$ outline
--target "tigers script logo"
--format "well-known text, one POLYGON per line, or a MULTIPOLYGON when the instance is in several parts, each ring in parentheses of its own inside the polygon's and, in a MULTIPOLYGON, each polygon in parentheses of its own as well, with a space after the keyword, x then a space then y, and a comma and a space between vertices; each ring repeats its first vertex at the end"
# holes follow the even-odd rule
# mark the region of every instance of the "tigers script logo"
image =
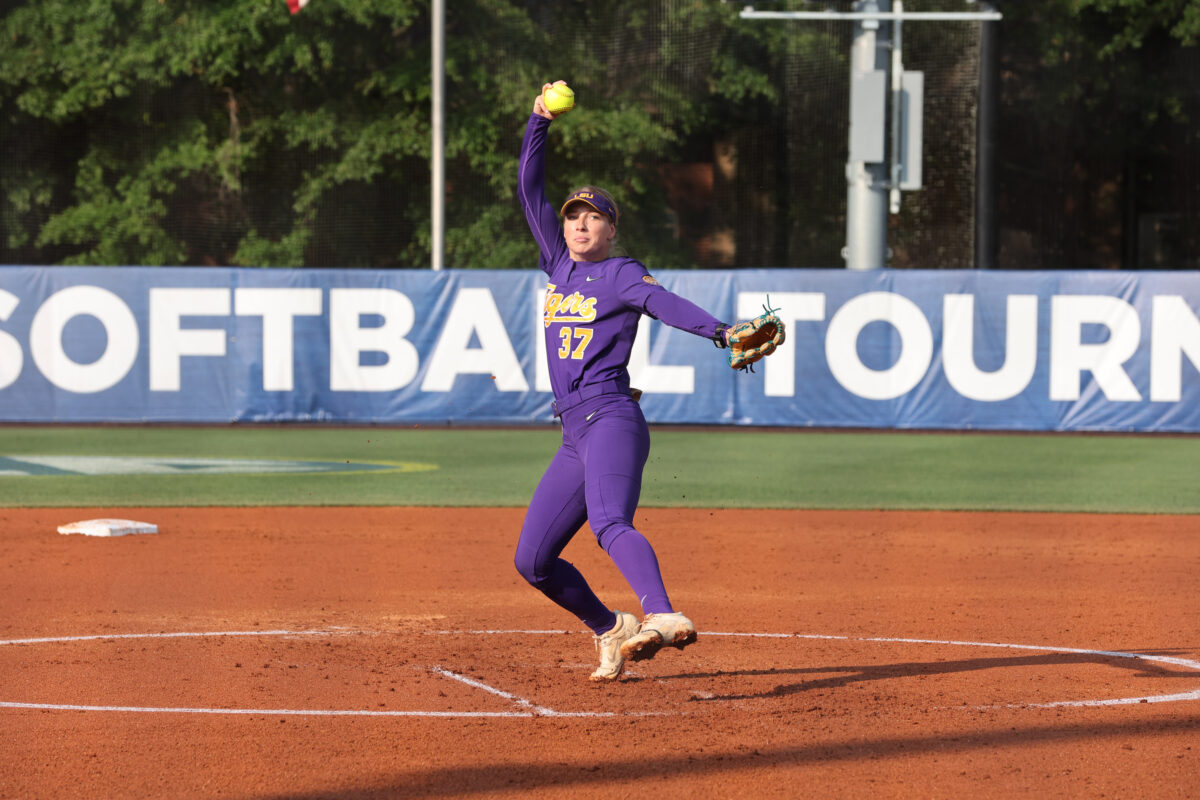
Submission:
POLYGON ((596 318, 595 305, 597 301, 596 297, 585 297, 577 291, 565 296, 555 291, 557 285, 549 284, 546 291, 546 299, 544 309, 544 324, 547 328, 554 323, 568 323, 593 322, 596 318))

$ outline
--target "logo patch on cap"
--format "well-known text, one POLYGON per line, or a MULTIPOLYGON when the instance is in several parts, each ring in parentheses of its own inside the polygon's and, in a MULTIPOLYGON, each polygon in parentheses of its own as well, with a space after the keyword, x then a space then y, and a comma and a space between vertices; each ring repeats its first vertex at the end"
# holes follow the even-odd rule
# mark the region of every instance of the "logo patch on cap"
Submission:
POLYGON ((605 196, 597 192, 586 190, 577 191, 568 197, 560 209, 560 214, 565 215, 567 209, 572 203, 579 202, 585 203, 592 208, 608 217, 614 224, 618 217, 618 210, 605 196))

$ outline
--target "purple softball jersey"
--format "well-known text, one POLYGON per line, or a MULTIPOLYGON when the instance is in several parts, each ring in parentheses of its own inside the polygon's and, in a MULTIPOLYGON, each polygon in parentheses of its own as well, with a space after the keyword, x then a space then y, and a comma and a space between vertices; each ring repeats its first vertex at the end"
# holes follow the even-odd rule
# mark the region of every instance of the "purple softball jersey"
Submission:
POLYGON ((673 327, 707 338, 715 338, 726 325, 698 306, 662 287, 639 262, 621 256, 595 262, 573 262, 563 237, 562 222, 544 195, 545 158, 544 147, 550 121, 535 114, 530 117, 524 138, 518 172, 518 195, 529 225, 540 250, 539 266, 549 277, 544 309, 544 323, 551 384, 560 411, 573 403, 572 394, 589 385, 617 382, 628 386, 629 378, 627 367, 640 315, 645 314, 673 327))
POLYGON ((638 261, 620 256, 587 263, 573 261, 564 240, 561 220, 544 196, 545 142, 550 121, 534 114, 527 125, 519 166, 518 195, 540 253, 539 267, 549 275, 543 315, 549 369, 556 411, 563 425, 563 441, 533 495, 518 542, 514 564, 525 579, 599 635, 615 625, 616 615, 598 599, 578 570, 559 555, 586 521, 636 594, 645 614, 672 612, 653 547, 632 525, 651 439, 643 414, 630 393, 628 363, 642 313, 673 326, 708 338, 719 336, 725 325, 703 309, 663 288, 638 261))

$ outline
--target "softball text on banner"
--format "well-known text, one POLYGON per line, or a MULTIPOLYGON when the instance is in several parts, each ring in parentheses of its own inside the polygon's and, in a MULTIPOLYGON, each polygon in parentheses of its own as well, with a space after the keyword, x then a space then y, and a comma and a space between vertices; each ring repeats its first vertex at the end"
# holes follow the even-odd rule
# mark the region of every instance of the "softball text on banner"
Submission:
MULTIPOLYGON (((401 271, 148 268, 0 267, 0 421, 129 422, 331 421, 346 422, 549 422, 552 416, 541 327, 544 277, 536 271, 401 271)), ((752 374, 734 373, 711 343, 645 318, 630 367, 634 385, 644 390, 643 407, 650 422, 947 429, 1200 431, 1200 276, 1186 273, 773 270, 659 272, 661 283, 730 322, 759 314, 768 298, 788 327, 788 342, 752 374)))

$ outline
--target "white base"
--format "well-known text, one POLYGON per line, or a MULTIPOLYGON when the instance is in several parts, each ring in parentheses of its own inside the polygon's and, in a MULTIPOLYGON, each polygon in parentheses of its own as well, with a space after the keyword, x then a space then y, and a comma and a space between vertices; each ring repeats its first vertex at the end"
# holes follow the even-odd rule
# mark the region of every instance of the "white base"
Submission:
POLYGON ((123 519, 94 519, 61 525, 57 529, 60 534, 80 534, 92 536, 111 537, 133 534, 158 534, 158 527, 154 524, 123 519))

